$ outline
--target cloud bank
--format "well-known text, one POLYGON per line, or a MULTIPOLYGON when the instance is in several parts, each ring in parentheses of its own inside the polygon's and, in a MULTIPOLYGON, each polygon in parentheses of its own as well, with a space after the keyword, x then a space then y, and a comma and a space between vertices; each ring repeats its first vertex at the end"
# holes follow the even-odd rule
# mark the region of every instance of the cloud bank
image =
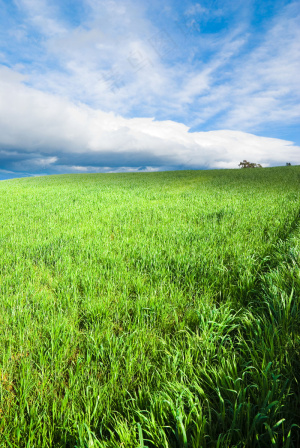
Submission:
POLYGON ((188 126, 171 120, 157 121, 152 118, 125 118, 117 114, 100 110, 55 94, 43 92, 26 84, 27 79, 17 71, 1 66, 0 74, 0 176, 7 177, 12 173, 30 175, 76 172, 99 172, 173 169, 235 168, 242 159, 249 159, 264 166, 281 165, 287 162, 299 164, 300 147, 289 141, 279 139, 263 137, 240 131, 223 130, 204 132, 191 132, 188 126))

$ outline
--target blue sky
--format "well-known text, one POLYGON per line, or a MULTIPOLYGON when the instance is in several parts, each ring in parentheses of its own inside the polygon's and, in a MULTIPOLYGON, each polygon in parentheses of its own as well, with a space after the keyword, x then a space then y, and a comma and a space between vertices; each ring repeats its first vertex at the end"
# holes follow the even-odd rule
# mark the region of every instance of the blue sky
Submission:
POLYGON ((269 166, 300 163, 300 134, 299 129, 300 101, 300 3, 291 1, 219 1, 183 2, 175 0, 158 1, 100 0, 0 0, 0 179, 19 176, 76 172, 110 172, 173 169, 234 168, 244 158, 269 166))

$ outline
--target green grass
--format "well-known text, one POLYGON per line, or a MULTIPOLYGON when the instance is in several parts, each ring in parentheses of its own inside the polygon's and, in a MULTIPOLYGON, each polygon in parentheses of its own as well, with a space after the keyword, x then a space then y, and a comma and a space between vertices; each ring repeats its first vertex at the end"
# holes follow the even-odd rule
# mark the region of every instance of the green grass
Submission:
POLYGON ((14 180, 0 182, 0 447, 139 448, 262 447, 300 447, 300 309, 299 305, 300 285, 300 166, 269 169, 167 172, 163 173, 66 175, 14 180))

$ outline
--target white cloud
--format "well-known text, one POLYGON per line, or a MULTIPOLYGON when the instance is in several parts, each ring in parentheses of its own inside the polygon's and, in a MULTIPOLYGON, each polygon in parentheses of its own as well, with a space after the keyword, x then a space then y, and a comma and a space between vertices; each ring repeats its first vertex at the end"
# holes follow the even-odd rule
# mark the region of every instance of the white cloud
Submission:
MULTIPOLYGON (((242 12, 239 24, 217 33, 203 34, 201 30, 183 39, 175 31, 175 22, 166 18, 160 27, 148 17, 144 2, 134 3, 129 0, 84 0, 85 12, 79 26, 72 27, 59 16, 59 6, 46 0, 15 0, 28 19, 22 32, 28 31, 29 24, 44 35, 40 41, 41 51, 29 67, 25 65, 21 70, 28 75, 27 82, 37 89, 67 98, 72 102, 81 102, 106 112, 110 111, 127 117, 138 116, 170 117, 191 126, 197 126, 208 123, 218 128, 232 128, 252 132, 262 131, 270 123, 294 123, 299 119, 300 90, 298 81, 299 65, 299 10, 296 3, 284 7, 278 16, 270 21, 264 36, 254 36, 242 12), (167 51, 161 56, 161 49, 167 47, 167 51), (156 41, 157 49, 152 45, 156 41)), ((215 6, 207 11, 201 3, 195 3, 188 7, 182 20, 182 24, 188 15, 206 16, 220 12, 215 6)))
POLYGON ((195 4, 187 8, 187 9, 185 12, 186 15, 189 16, 193 16, 199 14, 205 14, 208 12, 207 8, 203 7, 200 3, 195 3, 195 4))
MULTIPOLYGON (((300 17, 299 7, 294 3, 283 9, 281 14, 273 19, 270 23, 269 28, 260 42, 253 45, 253 49, 230 61, 225 78, 222 82, 216 85, 215 78, 219 75, 219 70, 214 73, 211 82, 212 90, 205 96, 198 99, 199 106, 204 108, 203 120, 218 114, 223 114, 215 122, 217 126, 236 128, 244 130, 257 130, 265 129, 268 123, 296 123, 300 117, 300 85, 298 81, 300 70, 300 49, 299 45, 300 35, 299 21, 300 17)), ((252 36, 248 34, 248 46, 251 42, 252 36)), ((233 52, 232 57, 238 54, 233 52)))
POLYGON ((241 160, 245 159, 266 165, 283 164, 288 161, 294 164, 300 164, 300 148, 287 141, 262 137, 242 132, 228 130, 204 132, 189 132, 189 128, 183 124, 172 121, 155 121, 151 118, 140 118, 126 119, 121 116, 94 109, 82 104, 75 104, 68 100, 24 85, 22 76, 3 66, 0 71, 0 159, 3 169, 22 171, 35 172, 42 168, 55 172, 63 172, 93 170, 137 170, 142 166, 147 170, 159 169, 159 167, 211 168, 236 167, 241 160))
POLYGON ((33 26, 44 34, 50 37, 63 33, 67 30, 57 19, 57 15, 55 9, 51 3, 46 0, 13 0, 23 14, 25 14, 29 22, 33 26))
POLYGON ((70 169, 71 171, 76 172, 76 171, 81 172, 86 172, 90 171, 88 169, 88 167, 78 166, 71 166, 70 169))
POLYGON ((0 174, 14 174, 14 172, 13 171, 0 169, 0 174))

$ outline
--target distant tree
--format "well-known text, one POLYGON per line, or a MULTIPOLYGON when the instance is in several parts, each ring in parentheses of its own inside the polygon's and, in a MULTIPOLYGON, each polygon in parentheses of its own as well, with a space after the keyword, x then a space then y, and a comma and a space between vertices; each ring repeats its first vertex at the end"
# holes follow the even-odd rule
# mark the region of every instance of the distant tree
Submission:
POLYGON ((291 166, 291 163, 287 162, 289 163, 286 163, 286 166, 291 166))
POLYGON ((240 162, 239 166, 242 168, 258 168, 263 166, 260 164, 253 163, 246 161, 248 160, 243 160, 243 162, 240 162))

